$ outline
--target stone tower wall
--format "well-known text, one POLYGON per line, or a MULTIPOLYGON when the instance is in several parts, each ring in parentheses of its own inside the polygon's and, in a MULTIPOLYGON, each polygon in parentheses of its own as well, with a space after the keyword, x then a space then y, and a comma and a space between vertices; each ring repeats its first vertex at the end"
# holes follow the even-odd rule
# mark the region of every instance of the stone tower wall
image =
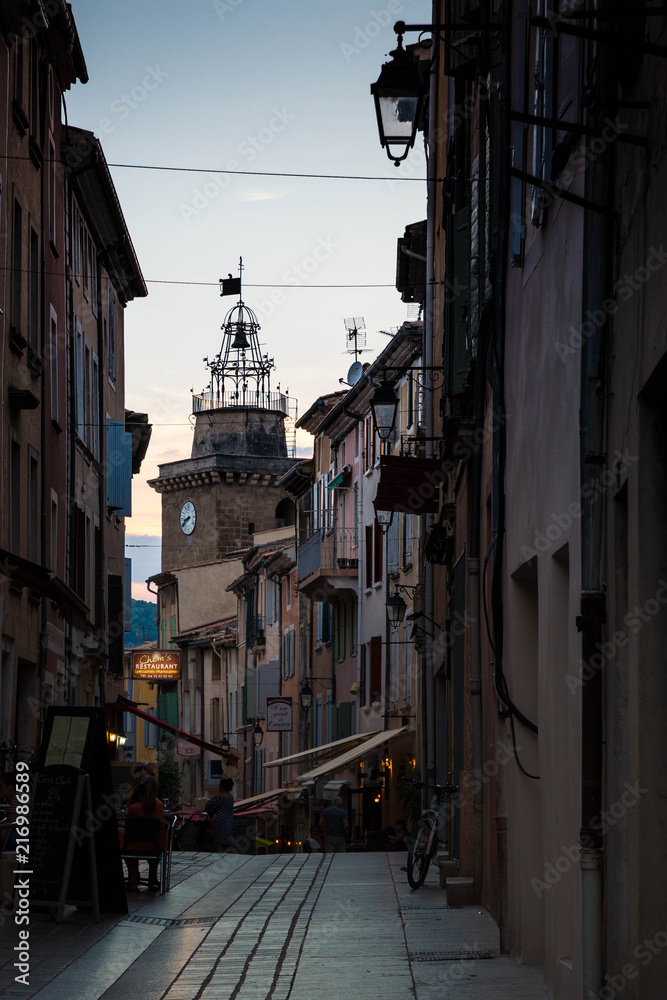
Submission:
POLYGON ((252 541, 252 532, 272 529, 279 526, 275 512, 278 504, 284 498, 292 499, 286 491, 253 483, 249 479, 244 483, 225 483, 195 484, 164 493, 162 497, 162 571, 174 571, 224 559, 230 552, 248 548, 252 541), (184 503, 189 499, 196 507, 196 526, 191 535, 186 536, 180 528, 180 512, 184 503))

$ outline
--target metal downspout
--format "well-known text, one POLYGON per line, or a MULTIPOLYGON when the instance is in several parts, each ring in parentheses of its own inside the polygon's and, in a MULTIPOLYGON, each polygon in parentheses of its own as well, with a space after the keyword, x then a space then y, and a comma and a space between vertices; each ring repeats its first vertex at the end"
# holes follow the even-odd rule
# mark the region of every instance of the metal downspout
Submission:
MULTIPOLYGON (((508 216, 505 206, 510 204, 510 182, 508 170, 511 144, 509 116, 513 21, 513 5, 507 0, 503 4, 501 46, 497 99, 490 104, 491 149, 499 149, 490 195, 497 201, 492 207, 495 224, 495 266, 493 276, 493 323, 492 336, 494 340, 492 356, 494 421, 493 426, 493 538, 495 542, 492 584, 492 628, 496 648, 502 650, 503 631, 502 581, 505 523, 504 461, 505 451, 504 349, 505 335, 506 290, 509 244, 508 216)), ((510 953, 507 823, 504 782, 500 781, 495 816, 497 855, 498 922, 501 954, 510 953)))
MULTIPOLYGON (((482 448, 476 448, 471 461, 471 482, 470 525, 467 563, 470 643, 469 688, 471 711, 473 754, 473 871, 475 900, 481 898, 483 867, 483 805, 482 796, 483 784, 481 780, 483 763, 482 742, 481 653, 480 559, 482 448)), ((477 437, 484 427, 486 378, 485 373, 485 348, 478 344, 475 379, 475 422, 477 437)))
MULTIPOLYGON (((439 43, 436 36, 435 44, 436 49, 431 67, 429 86, 427 191, 426 279, 424 329, 424 364, 427 370, 433 365, 434 351, 434 262, 437 162, 438 144, 436 140, 439 56, 439 43)), ((427 783, 435 783, 436 777, 435 762, 435 735, 434 656, 432 636, 427 634, 425 654, 422 658, 422 726, 423 772, 427 783)), ((437 622, 434 606, 434 580, 433 565, 426 561, 424 575, 425 614, 437 622)), ((434 426, 433 397, 432 392, 425 405, 426 457, 433 458, 433 430, 434 426)), ((439 23, 439 0, 432 0, 432 23, 439 23)), ((424 530, 428 530, 433 525, 433 514, 426 514, 424 518, 424 530)))

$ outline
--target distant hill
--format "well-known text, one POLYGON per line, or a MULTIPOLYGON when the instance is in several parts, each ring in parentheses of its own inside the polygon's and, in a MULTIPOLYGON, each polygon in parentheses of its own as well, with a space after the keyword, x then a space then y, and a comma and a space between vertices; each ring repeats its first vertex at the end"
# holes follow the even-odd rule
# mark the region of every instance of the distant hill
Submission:
POLYGON ((157 605, 151 602, 136 599, 132 599, 131 603, 132 609, 132 631, 125 634, 125 649, 132 649, 146 640, 157 640, 157 626, 156 621, 157 605))

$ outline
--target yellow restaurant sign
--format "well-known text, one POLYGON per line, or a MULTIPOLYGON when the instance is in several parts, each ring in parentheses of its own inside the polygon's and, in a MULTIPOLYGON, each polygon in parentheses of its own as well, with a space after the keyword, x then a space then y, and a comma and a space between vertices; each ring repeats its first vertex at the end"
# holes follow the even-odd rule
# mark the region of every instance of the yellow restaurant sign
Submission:
POLYGON ((132 650, 132 678, 150 681, 162 681, 179 679, 181 674, 181 650, 132 650))

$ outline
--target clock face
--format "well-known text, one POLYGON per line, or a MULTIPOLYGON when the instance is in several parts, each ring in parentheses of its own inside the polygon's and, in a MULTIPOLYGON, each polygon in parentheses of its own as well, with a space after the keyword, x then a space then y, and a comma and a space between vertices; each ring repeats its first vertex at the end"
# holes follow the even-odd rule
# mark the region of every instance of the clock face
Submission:
POLYGON ((190 535, 194 530, 196 522, 196 512, 194 504, 190 501, 186 501, 183 506, 180 513, 180 525, 182 530, 186 535, 190 535))

